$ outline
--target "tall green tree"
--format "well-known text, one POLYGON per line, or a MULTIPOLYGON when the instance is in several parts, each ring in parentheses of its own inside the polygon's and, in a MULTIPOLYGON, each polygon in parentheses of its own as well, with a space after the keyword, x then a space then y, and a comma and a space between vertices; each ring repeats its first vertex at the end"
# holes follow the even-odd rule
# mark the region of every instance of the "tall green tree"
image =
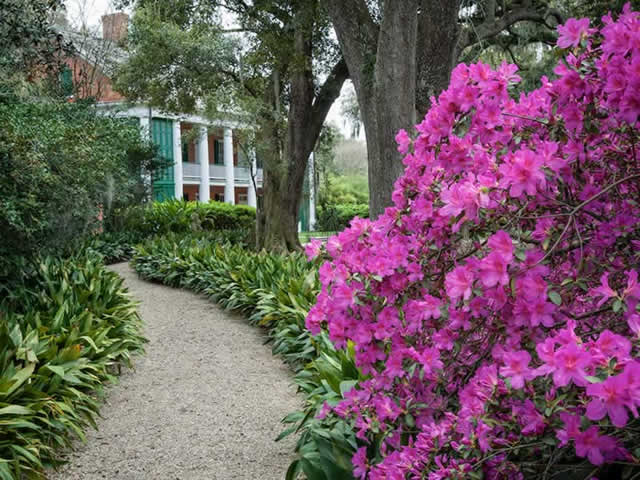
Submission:
POLYGON ((497 41, 504 42, 506 38, 513 37, 513 27, 525 21, 544 26, 547 33, 562 19, 562 13, 546 0, 323 0, 331 18, 356 91, 367 140, 371 213, 374 217, 380 214, 390 202, 394 182, 403 171, 401 155, 397 151, 394 139, 398 129, 409 128, 425 115, 430 105, 430 97, 438 94, 447 86, 451 70, 465 51, 478 44, 485 48, 497 41))
POLYGON ((0 70, 3 81, 15 74, 35 75, 54 69, 58 66, 57 61, 62 53, 69 50, 70 46, 56 30, 52 21, 56 14, 62 10, 64 5, 62 0, 0 0, 0 66, 0 70))
POLYGON ((202 110, 211 117, 232 112, 255 126, 255 145, 264 167, 264 198, 258 213, 258 247, 273 250, 292 250, 300 247, 297 232, 297 223, 307 160, 317 141, 327 114, 348 75, 346 65, 331 37, 329 21, 316 0, 247 1, 243 0, 197 1, 189 2, 189 15, 178 20, 167 14, 166 2, 149 0, 138 5, 134 17, 130 60, 119 74, 118 87, 131 99, 143 99, 169 110, 184 112, 202 110), (221 27, 219 20, 221 12, 234 15, 238 26, 229 30, 221 27))

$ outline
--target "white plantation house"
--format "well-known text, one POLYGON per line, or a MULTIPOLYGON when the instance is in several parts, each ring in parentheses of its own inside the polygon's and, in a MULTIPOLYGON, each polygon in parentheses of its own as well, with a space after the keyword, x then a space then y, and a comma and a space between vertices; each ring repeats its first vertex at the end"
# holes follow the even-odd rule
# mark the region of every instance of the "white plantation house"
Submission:
MULTIPOLYGON (((102 39, 66 31, 64 35, 70 37, 76 47, 77 54, 67 60, 67 69, 62 76, 62 83, 69 88, 69 92, 86 98, 93 97, 100 108, 126 118, 137 119, 159 149, 160 154, 171 166, 156 173, 152 180, 153 200, 162 200, 172 198, 207 202, 213 200, 234 204, 245 204, 256 207, 262 194, 263 180, 263 171, 254 151, 248 151, 238 142, 239 132, 247 133, 251 131, 251 126, 243 123, 231 115, 214 120, 197 115, 187 114, 174 115, 145 105, 133 105, 113 89, 111 78, 118 64, 126 59, 126 52, 119 47, 127 32, 129 15, 119 12, 102 16, 102 39)), ((302 230, 309 230, 315 221, 314 181, 307 181, 300 213, 302 230)), ((313 168, 309 168, 310 180, 313 176, 313 168)))

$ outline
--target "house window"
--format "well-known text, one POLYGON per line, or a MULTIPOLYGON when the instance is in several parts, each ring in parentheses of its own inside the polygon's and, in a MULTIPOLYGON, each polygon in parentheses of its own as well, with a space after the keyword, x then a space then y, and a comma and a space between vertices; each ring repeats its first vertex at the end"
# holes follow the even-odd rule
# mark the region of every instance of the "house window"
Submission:
POLYGON ((73 95, 73 79, 72 70, 66 65, 60 72, 59 76, 59 80, 61 89, 64 96, 69 97, 73 95))
POLYGON ((189 147, 188 143, 184 143, 183 141, 182 146, 182 162, 189 162, 189 157, 188 153, 189 151, 189 147))
POLYGON ((183 200, 185 201, 189 201, 189 196, 188 192, 184 192, 183 195, 183 200))
POLYGON ((214 164, 217 165, 223 165, 224 163, 222 148, 222 143, 218 140, 214 140, 214 164))
POLYGON ((214 200, 217 202, 224 202, 224 194, 216 193, 214 195, 214 200))
POLYGON ((237 203, 241 205, 248 205, 248 194, 246 193, 238 193, 237 198, 238 198, 238 202, 237 203))

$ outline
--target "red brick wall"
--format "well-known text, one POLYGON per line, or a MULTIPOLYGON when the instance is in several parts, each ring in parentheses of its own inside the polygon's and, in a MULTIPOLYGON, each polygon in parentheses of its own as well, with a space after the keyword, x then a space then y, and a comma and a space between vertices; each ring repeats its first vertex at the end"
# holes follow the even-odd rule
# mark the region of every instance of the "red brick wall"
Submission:
POLYGON ((104 74, 99 67, 93 66, 81 58, 77 57, 73 57, 66 60, 65 62, 72 71, 74 90, 78 98, 85 98, 94 97, 97 101, 104 102, 112 102, 124 100, 124 97, 119 93, 113 90, 113 85, 111 79, 104 74))

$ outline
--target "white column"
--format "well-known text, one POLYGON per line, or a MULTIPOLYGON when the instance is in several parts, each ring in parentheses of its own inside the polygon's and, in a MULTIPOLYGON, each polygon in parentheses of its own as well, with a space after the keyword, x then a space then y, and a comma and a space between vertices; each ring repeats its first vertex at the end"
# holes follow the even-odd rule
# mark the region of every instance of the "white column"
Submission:
POLYGON ((225 193, 224 197, 225 203, 235 204, 235 180, 233 160, 233 145, 232 130, 229 128, 224 128, 224 137, 223 150, 225 173, 225 193))
POLYGON ((309 159, 308 165, 309 177, 309 203, 310 201, 309 210, 309 230, 314 232, 316 220, 315 191, 315 173, 314 156, 314 152, 311 152, 309 159))
POLYGON ((200 164, 200 178, 199 201, 204 202, 208 202, 210 198, 210 188, 209 165, 209 151, 208 132, 206 126, 200 126, 200 134, 198 139, 197 150, 198 160, 200 164))
MULTIPOLYGON (((144 117, 140 117, 140 125, 142 132, 143 139, 151 141, 151 126, 150 122, 151 116, 151 112, 149 109, 149 116, 144 117)), ((142 172, 142 180, 146 191, 149 195, 148 200, 153 200, 152 183, 152 178, 150 172, 142 172)))
POLYGON ((142 129, 144 138, 150 138, 150 119, 147 115, 147 117, 140 117, 140 125, 142 129))
POLYGON ((173 120, 173 147, 174 169, 175 198, 179 200, 183 200, 183 182, 182 149, 180 120, 173 120))
POLYGON ((253 147, 250 152, 250 156, 249 160, 250 164, 250 179, 248 189, 248 205, 255 208, 257 207, 257 166, 256 153, 253 147))

